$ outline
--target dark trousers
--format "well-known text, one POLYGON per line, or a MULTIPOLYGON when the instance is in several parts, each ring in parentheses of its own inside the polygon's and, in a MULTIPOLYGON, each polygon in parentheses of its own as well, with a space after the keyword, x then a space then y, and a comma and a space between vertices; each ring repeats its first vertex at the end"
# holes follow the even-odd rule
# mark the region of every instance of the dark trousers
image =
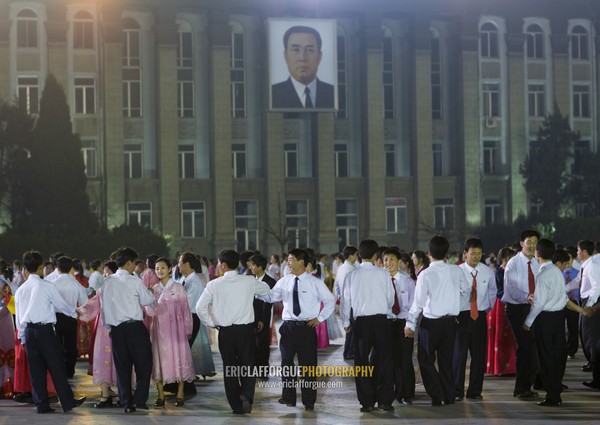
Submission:
POLYGON ((256 357, 255 362, 256 366, 269 366, 270 348, 270 326, 266 322, 260 331, 254 328, 255 345, 255 349, 256 357))
POLYGON ((414 338, 407 338, 404 334, 404 330, 406 322, 405 319, 394 319, 389 321, 391 336, 391 348, 394 371, 395 390, 394 391, 396 400, 400 400, 403 398, 414 398, 415 394, 415 373, 412 361, 414 338))
POLYGON ((126 406, 146 405, 148 398, 150 381, 152 369, 152 352, 150 340, 147 329, 142 321, 130 321, 111 328, 111 333, 113 356, 117 377, 117 383, 121 402, 126 406), (132 385, 131 381, 132 373, 132 368, 135 368, 136 378, 136 386, 135 393, 132 394, 132 385))
POLYGON ((552 312, 542 311, 535 320, 535 331, 534 335, 539 359, 541 380, 547 393, 546 399, 553 402, 561 402, 561 384, 565 369, 566 347, 566 341, 564 335, 564 325, 565 317, 564 310, 552 312))
POLYGON ((450 404, 454 403, 455 391, 454 376, 452 366, 454 348, 457 325, 455 317, 447 317, 436 319, 431 319, 423 317, 421 321, 419 329, 418 348, 418 360, 425 389, 428 395, 432 398, 432 402, 436 403, 443 402, 450 404), (437 360, 438 369, 434 366, 437 360))
POLYGON ((245 396, 250 403, 253 403, 256 377, 239 376, 229 373, 227 368, 233 366, 246 366, 253 368, 255 364, 254 333, 253 324, 249 324, 228 326, 219 328, 218 342, 223 364, 224 372, 224 386, 227 399, 231 407, 234 412, 242 412, 242 403, 241 396, 245 396))
MULTIPOLYGON (((596 361, 596 357, 594 348, 596 343, 600 337, 600 314, 596 314, 588 318, 587 316, 581 315, 580 320, 580 333, 582 346, 582 350, 589 363, 593 365, 596 361)), ((584 305, 583 301, 581 305, 584 305)))
POLYGON ((455 380, 456 396, 463 397, 466 371, 467 355, 471 355, 469 385, 466 393, 467 397, 472 397, 481 395, 486 365, 487 347, 487 320, 485 311, 479 311, 477 320, 472 320, 470 316, 470 311, 461 311, 458 317, 458 324, 454 349, 453 362, 453 371, 455 380))
MULTIPOLYGON (((507 303, 505 306, 506 315, 517 342, 516 359, 516 378, 513 396, 517 396, 521 393, 528 391, 534 383, 536 375, 538 371, 538 364, 536 348, 534 340, 534 336, 535 330, 525 331, 523 325, 530 310, 529 304, 511 304, 507 303)), ((564 333, 564 324, 561 328, 564 333)))
POLYGON ((67 373, 62 348, 56 335, 52 324, 42 325, 28 324, 25 330, 27 360, 28 360, 33 399, 38 412, 46 411, 49 407, 49 402, 47 388, 47 372, 49 371, 55 386, 62 407, 65 412, 71 410, 74 406, 73 392, 67 380, 67 373))
MULTIPOLYGON (((298 324, 292 321, 284 321, 279 330, 280 336, 281 367, 294 367, 294 359, 297 354, 299 366, 317 366, 317 337, 315 328, 310 327, 305 324, 298 324)), ((302 402, 305 406, 314 406, 317 392, 313 382, 317 381, 315 376, 306 376, 302 378, 304 381, 301 386, 302 402)), ((289 402, 296 403, 296 383, 297 377, 289 374, 284 374, 282 378, 283 387, 282 392, 282 398, 289 402)))
POLYGON ((191 337, 189 340, 189 344, 191 348, 199 332, 200 326, 200 320, 197 314, 196 313, 192 313, 192 319, 193 325, 191 337))
POLYGON ((77 344, 77 319, 65 315, 61 313, 56 313, 56 317, 57 321, 55 327, 56 334, 63 348, 66 367, 68 377, 72 377, 75 372, 75 367, 78 355, 77 344))
POLYGON ((350 317, 350 324, 351 332, 345 334, 345 340, 343 354, 343 359, 352 359, 354 356, 354 349, 355 343, 354 338, 355 340, 353 329, 354 329, 355 321, 353 317, 353 312, 351 308, 350 317))
POLYGON ((389 324, 386 315, 361 316, 356 318, 353 330, 355 341, 354 353, 355 366, 366 366, 371 365, 369 358, 372 348, 374 352, 373 360, 374 376, 356 376, 355 380, 358 400, 363 407, 374 407, 376 400, 381 405, 391 405, 394 398, 394 372, 390 340, 391 336, 389 324))
POLYGON ((579 313, 565 308, 566 318, 566 324, 568 333, 567 342, 567 355, 574 355, 578 351, 579 345, 579 313))

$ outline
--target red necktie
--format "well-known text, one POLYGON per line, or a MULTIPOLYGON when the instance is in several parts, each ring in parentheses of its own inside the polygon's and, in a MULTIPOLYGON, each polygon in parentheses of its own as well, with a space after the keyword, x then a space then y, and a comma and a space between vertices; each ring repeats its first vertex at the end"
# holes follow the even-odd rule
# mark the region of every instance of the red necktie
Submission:
POLYGON ((392 307, 392 312, 394 315, 398 315, 400 312, 400 307, 397 295, 397 292, 395 284, 395 278, 392 277, 392 285, 394 289, 394 303, 392 307))
POLYGON ((478 316, 477 299, 477 282, 476 278, 477 274, 477 271, 475 271, 475 274, 471 273, 472 277, 473 277, 472 282, 472 287, 470 299, 470 316, 473 320, 477 320, 478 316))
POLYGON ((529 294, 533 294, 535 290, 535 277, 532 271, 531 265, 531 261, 528 261, 528 280, 529 294))

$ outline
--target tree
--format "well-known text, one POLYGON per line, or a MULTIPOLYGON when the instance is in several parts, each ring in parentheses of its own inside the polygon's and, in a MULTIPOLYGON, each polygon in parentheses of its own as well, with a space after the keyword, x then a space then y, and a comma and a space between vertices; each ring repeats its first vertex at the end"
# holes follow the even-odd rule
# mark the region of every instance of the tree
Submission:
POLYGON ((33 120, 26 111, 19 108, 16 104, 12 104, 2 101, 0 105, 0 215, 3 227, 21 232, 23 230, 17 226, 19 218, 26 209, 28 200, 25 195, 28 191, 26 175, 27 171, 27 161, 31 154, 33 120))
POLYGON ((557 106, 555 105, 555 112, 547 116, 538 131, 536 142, 530 149, 529 153, 520 167, 520 172, 525 179, 525 187, 532 199, 543 204, 539 219, 543 222, 548 222, 561 216, 564 211, 570 204, 570 183, 572 176, 567 169, 569 159, 573 156, 572 151, 574 144, 581 136, 571 130, 567 116, 562 116, 557 106))
POLYGON ((28 218, 27 226, 33 233, 53 239, 81 232, 87 233, 97 228, 97 223, 89 208, 89 202, 86 190, 87 179, 85 173, 80 139, 72 130, 68 105, 64 91, 53 75, 48 75, 40 102, 40 110, 33 136, 31 148, 31 159, 28 165, 29 189, 28 197, 32 201, 29 209, 23 215, 28 218))
POLYGON ((585 218, 600 216, 600 186, 598 183, 600 180, 600 152, 589 152, 581 158, 581 169, 578 175, 575 176, 572 182, 572 192, 575 200, 573 201, 587 205, 583 213, 585 218))

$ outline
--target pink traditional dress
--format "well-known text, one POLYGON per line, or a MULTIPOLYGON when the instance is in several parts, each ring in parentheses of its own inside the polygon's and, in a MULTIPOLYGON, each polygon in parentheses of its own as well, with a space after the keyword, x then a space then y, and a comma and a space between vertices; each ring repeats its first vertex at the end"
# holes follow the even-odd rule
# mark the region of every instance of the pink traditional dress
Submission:
MULTIPOLYGON (((79 357, 90 354, 91 341, 93 337, 94 323, 93 321, 85 321, 78 317, 77 338, 77 348, 79 357)), ((84 274, 75 273, 74 276, 77 281, 86 289, 89 287, 88 279, 84 274)))
POLYGON ((9 310, 8 305, 13 298, 12 297, 9 283, 0 276, 0 399, 4 396, 8 398, 12 397, 14 376, 15 356, 14 331, 13 317, 9 310))
POLYGON ((192 382, 195 378, 195 372, 188 337, 192 332, 193 323, 186 292, 183 286, 175 283, 171 278, 164 287, 161 282, 153 287, 156 303, 155 307, 145 307, 146 313, 153 317, 150 334, 152 343, 153 365, 153 377, 155 381, 159 380, 165 383, 171 383, 183 381, 192 382))
POLYGON ((101 293, 102 289, 99 289, 94 297, 91 298, 85 305, 78 308, 80 315, 80 321, 87 322, 95 320, 96 327, 95 338, 93 346, 93 357, 92 369, 93 383, 97 385, 106 384, 104 385, 115 386, 117 381, 112 352, 112 341, 109 335, 110 331, 104 327, 101 311, 101 293))
MULTIPOLYGON (((153 288, 156 285, 160 283, 160 280, 156 274, 155 271, 151 269, 147 269, 144 273, 142 277, 142 281, 145 286, 149 289, 153 288)), ((150 333, 153 317, 145 313, 144 316, 144 323, 149 332, 150 333)))

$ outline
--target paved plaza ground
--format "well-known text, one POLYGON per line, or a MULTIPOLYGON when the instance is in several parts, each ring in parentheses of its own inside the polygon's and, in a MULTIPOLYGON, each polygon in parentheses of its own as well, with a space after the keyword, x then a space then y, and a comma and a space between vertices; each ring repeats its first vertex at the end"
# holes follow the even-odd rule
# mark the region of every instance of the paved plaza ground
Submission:
MULTIPOLYGON (((87 362, 80 361, 77 366, 77 372, 72 384, 76 394, 85 394, 89 400, 69 414, 57 413, 42 415, 36 414, 33 405, 20 404, 10 400, 0 400, 0 425, 41 424, 49 425, 126 424, 254 424, 352 424, 356 423, 379 424, 426 424, 439 423, 444 425, 461 424, 509 424, 514 425, 559 423, 596 425, 600 423, 600 392, 583 387, 582 382, 591 379, 591 374, 581 372, 583 357, 579 352, 576 359, 568 360, 564 383, 570 387, 563 395, 563 407, 541 407, 536 405, 536 400, 523 401, 512 397, 514 377, 486 377, 482 401, 465 400, 450 406, 432 407, 422 385, 417 383, 415 402, 412 406, 395 405, 394 413, 379 411, 368 413, 360 413, 353 378, 333 378, 336 388, 319 389, 314 412, 305 412, 300 402, 297 407, 287 407, 279 404, 280 391, 277 387, 279 379, 274 377, 268 382, 276 388, 257 388, 254 407, 251 415, 233 415, 225 398, 220 357, 215 348, 214 355, 218 375, 196 383, 198 393, 195 397, 187 399, 184 407, 174 407, 174 397, 167 398, 166 409, 139 410, 135 413, 126 415, 118 408, 98 410, 91 407, 99 399, 99 388, 93 385, 91 377, 86 375, 87 362)), ((328 348, 319 350, 319 365, 347 365, 342 356, 342 340, 338 340, 328 348)), ((280 359, 278 347, 271 347, 271 364, 277 365, 280 359)), ((150 394, 149 405, 156 399, 156 391, 152 386, 150 394)))

